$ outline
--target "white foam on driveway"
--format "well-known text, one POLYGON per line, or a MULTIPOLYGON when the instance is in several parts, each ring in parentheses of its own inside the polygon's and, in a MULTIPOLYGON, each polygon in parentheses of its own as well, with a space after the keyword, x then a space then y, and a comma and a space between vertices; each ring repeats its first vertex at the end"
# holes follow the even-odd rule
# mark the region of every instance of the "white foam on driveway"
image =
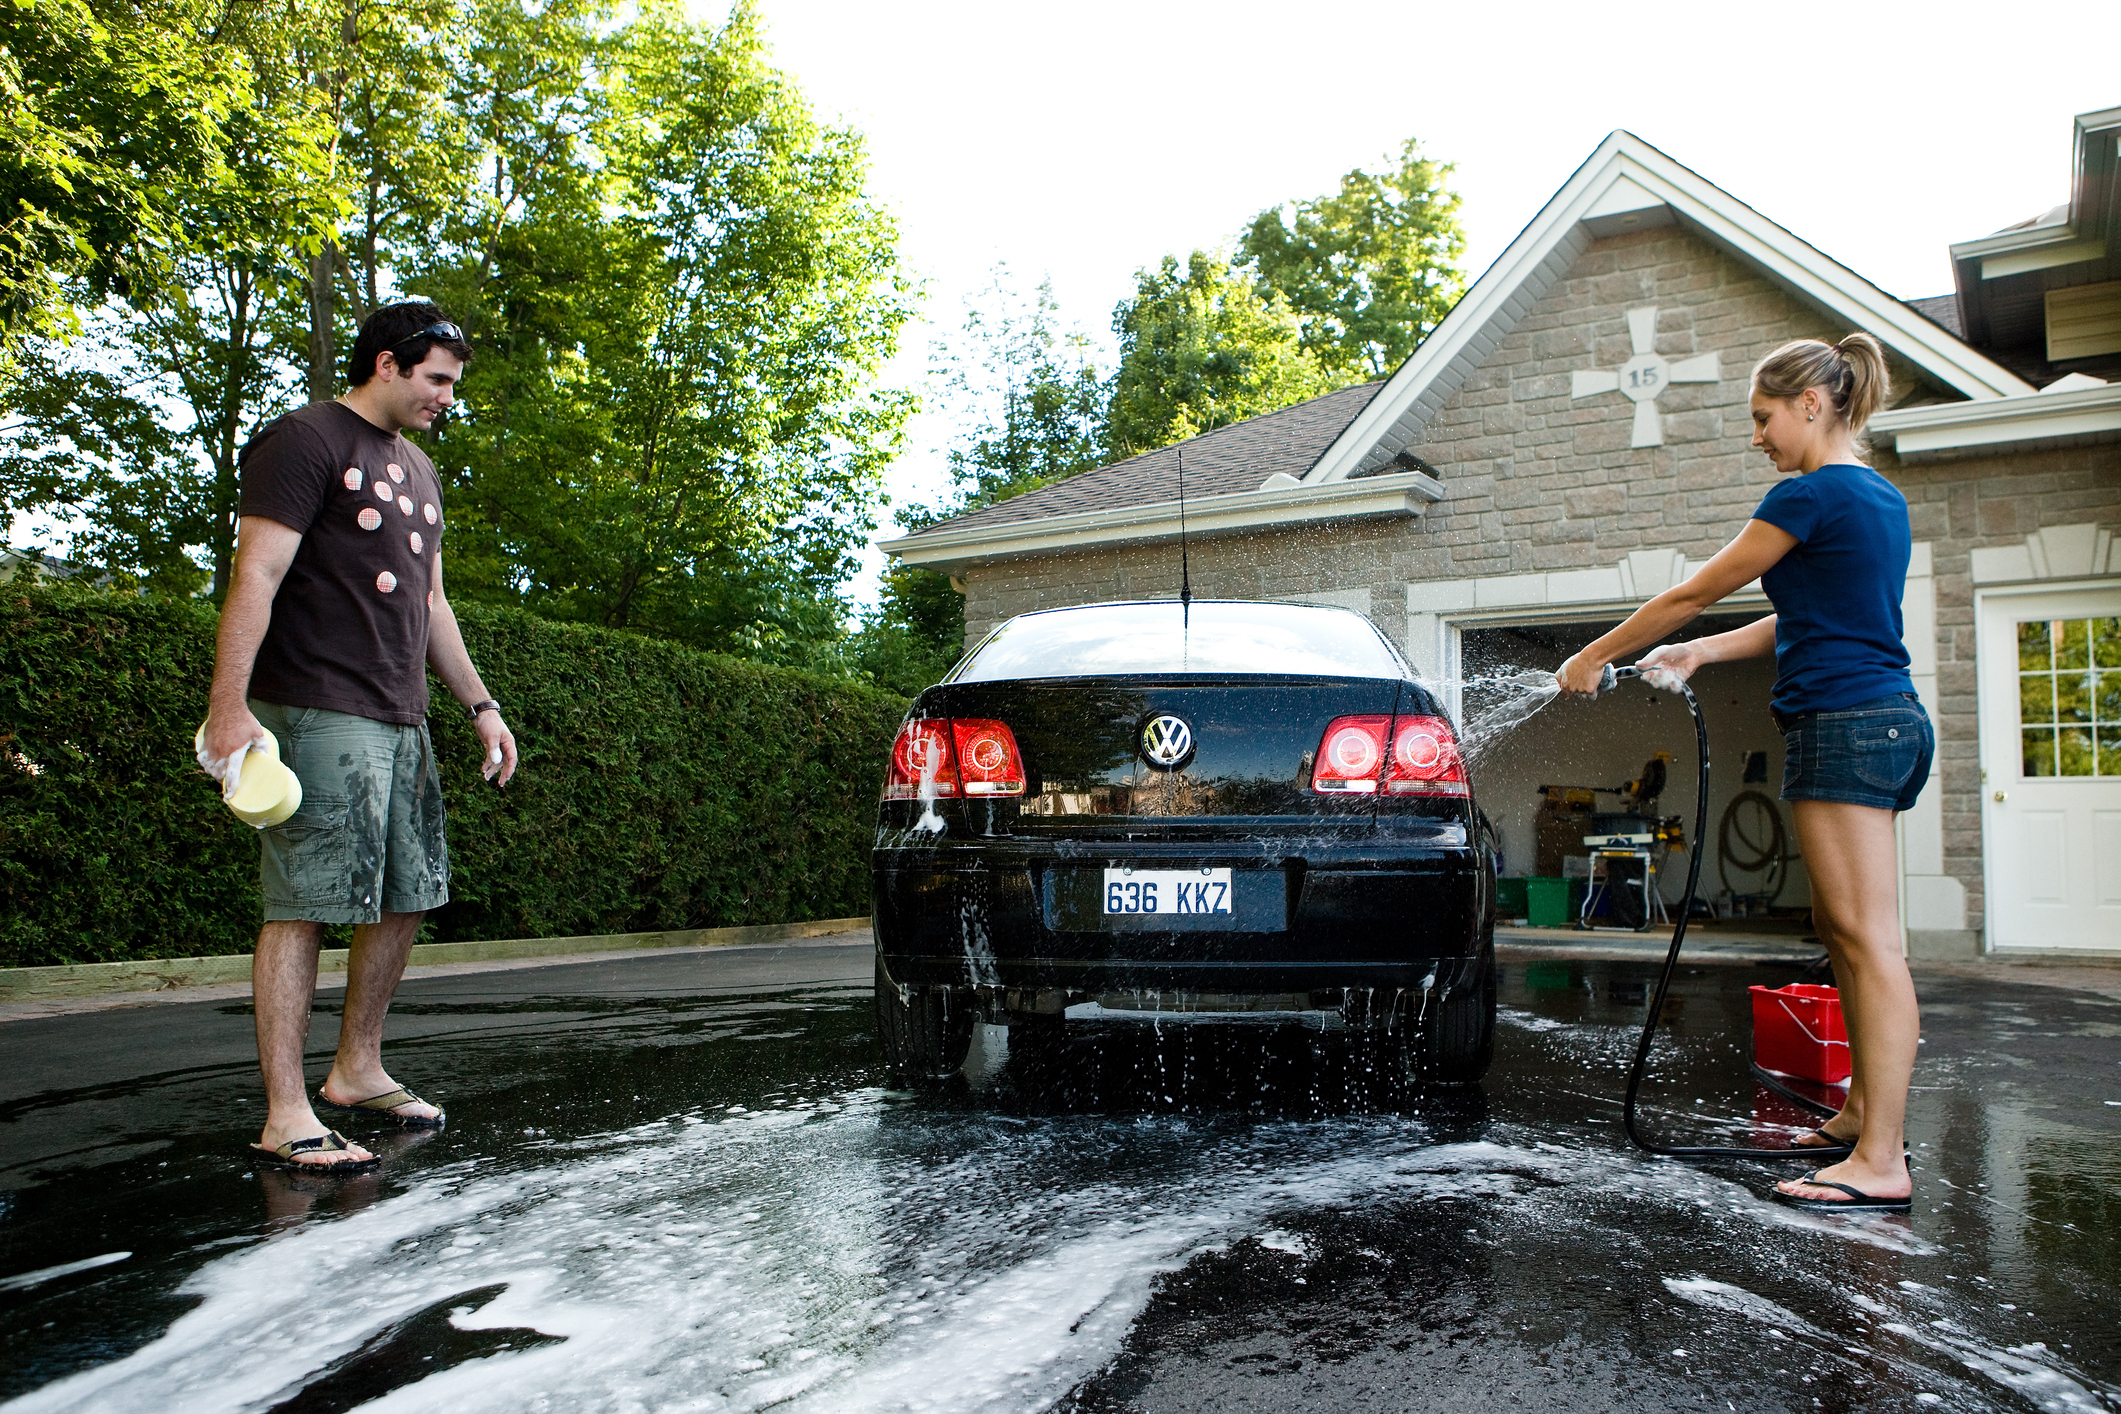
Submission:
POLYGON ((888 1096, 870 1091, 803 1106, 669 1122, 552 1149, 547 1166, 489 1175, 468 1164, 427 1176, 418 1188, 340 1220, 318 1222, 205 1265, 182 1288, 200 1303, 134 1355, 37 1390, 10 1411, 228 1410, 286 1398, 317 1372, 415 1312, 475 1288, 506 1284, 497 1300, 454 1319, 461 1327, 533 1327, 565 1342, 469 1362, 399 1389, 373 1407, 389 1411, 688 1410, 1001 1411, 1041 1409, 1110 1360, 1161 1276, 1204 1248, 1267 1229, 1274 1217, 1362 1195, 1503 1197, 1581 1171, 1591 1156, 1477 1143, 1423 1147, 1421 1128, 1400 1121, 1203 1128, 1192 1141, 1187 1120, 1003 1126, 979 1116, 896 1115, 888 1096), (1107 1145, 1111 1178, 1093 1183, 1049 1181, 1085 1140, 1107 1145))

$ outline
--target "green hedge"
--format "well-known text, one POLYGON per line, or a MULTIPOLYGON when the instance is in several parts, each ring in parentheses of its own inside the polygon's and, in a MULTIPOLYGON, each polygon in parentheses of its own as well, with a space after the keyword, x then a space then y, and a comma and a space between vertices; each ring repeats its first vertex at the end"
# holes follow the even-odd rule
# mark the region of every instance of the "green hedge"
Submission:
MULTIPOLYGON (((474 659, 518 736, 523 765, 505 792, 482 781, 471 725, 437 682, 432 719, 451 819, 452 902, 432 918, 433 940, 572 935, 858 916, 868 911, 867 852, 882 766, 905 700, 855 683, 710 655, 629 634, 552 623, 518 611, 467 606, 458 611, 474 659)), ((202 604, 0 584, 0 966, 248 952, 259 922, 255 832, 229 816, 191 756, 211 672, 215 613, 202 604)))

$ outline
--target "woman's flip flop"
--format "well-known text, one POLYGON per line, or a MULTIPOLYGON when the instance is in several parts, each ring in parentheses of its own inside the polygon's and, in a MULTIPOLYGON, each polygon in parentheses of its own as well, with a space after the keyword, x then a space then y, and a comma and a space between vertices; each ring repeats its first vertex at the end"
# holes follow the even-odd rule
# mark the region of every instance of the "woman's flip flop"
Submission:
POLYGON ((1787 1193, 1778 1187, 1770 1191, 1770 1197, 1790 1206, 1811 1210, 1906 1212, 1911 1211, 1912 1195, 1905 1198, 1885 1198, 1869 1194, 1845 1184, 1819 1178, 1816 1170, 1803 1176, 1798 1182, 1817 1187, 1835 1189, 1850 1196, 1845 1199, 1830 1199, 1806 1197, 1787 1193))
POLYGON ((396 1113, 397 1108, 409 1104, 430 1104, 407 1089, 399 1088, 349 1104, 330 1101, 320 1089, 315 1098, 320 1108, 342 1115, 389 1118, 406 1127, 421 1128, 442 1128, 447 1114, 439 1112, 432 1116, 410 1116, 396 1113))

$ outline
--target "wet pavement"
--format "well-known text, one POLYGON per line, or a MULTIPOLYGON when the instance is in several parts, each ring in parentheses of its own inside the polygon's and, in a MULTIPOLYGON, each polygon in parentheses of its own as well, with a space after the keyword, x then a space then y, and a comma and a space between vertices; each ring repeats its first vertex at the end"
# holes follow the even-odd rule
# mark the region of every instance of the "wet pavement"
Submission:
MULTIPOLYGON (((1646 1160, 1620 1136, 1616 1102, 1653 966, 1629 956, 1506 957, 1496 1066, 1478 1095, 1391 1094, 1329 1019, 1077 1018, 1063 1055, 1010 1057, 1002 1031, 982 1028, 963 1083, 938 1096, 890 1090, 872 1039, 867 945, 807 945, 413 979, 400 991, 389 1054, 396 1078, 449 1106, 446 1132, 365 1139, 389 1156, 381 1174, 343 1179, 251 1173, 239 1158, 257 1113, 248 1002, 236 997, 0 1024, 0 1396, 11 1410, 1032 1410, 1360 1409, 2121 1410, 2121 999, 1981 975, 1919 975, 1927 1029, 1910 1122, 1918 1201, 1911 1217, 1802 1214, 1758 1196, 1793 1165, 1646 1160)), ((1801 1119, 1747 1076, 1748 984, 1792 981, 1792 963, 1717 961, 1683 971, 1649 1088, 1654 1126, 1674 1142, 1777 1142, 1801 1119)), ((325 996, 313 1040, 328 1046, 337 997, 325 996)))

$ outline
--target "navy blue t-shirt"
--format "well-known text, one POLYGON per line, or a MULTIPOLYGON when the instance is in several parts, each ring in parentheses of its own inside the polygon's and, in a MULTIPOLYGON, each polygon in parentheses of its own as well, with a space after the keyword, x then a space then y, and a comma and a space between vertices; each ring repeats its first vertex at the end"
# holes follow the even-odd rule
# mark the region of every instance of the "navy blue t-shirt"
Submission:
POLYGON ((1839 463, 1786 479, 1768 492, 1753 516, 1788 532, 1800 542, 1760 580, 1777 613, 1775 709, 1785 714, 1838 709, 1892 694, 1914 692, 1903 636, 1902 601, 1911 548, 1910 524, 1905 497, 1873 468, 1839 463))

